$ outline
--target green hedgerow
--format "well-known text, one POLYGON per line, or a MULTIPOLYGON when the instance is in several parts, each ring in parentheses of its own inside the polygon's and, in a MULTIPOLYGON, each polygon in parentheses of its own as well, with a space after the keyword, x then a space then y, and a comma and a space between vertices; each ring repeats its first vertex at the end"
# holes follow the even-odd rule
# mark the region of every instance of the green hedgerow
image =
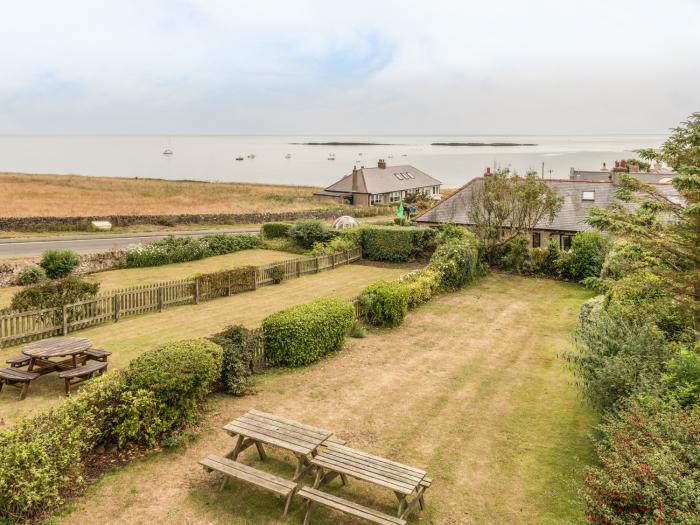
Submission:
POLYGON ((211 340, 223 348, 223 357, 220 382, 223 391, 232 395, 242 395, 250 391, 250 379, 254 372, 254 360, 256 353, 262 344, 262 338, 260 333, 249 329, 241 325, 233 325, 213 336, 211 340))
POLYGON ((568 270, 573 280, 580 281, 587 278, 596 277, 600 277, 604 262, 610 249, 610 239, 597 232, 587 231, 575 234, 572 239, 570 252, 571 256, 568 265, 568 270))
POLYGON ((354 310, 351 304, 339 298, 323 298, 304 304, 290 307, 268 316, 262 323, 266 355, 271 363, 284 366, 301 366, 313 363, 329 353, 340 349, 354 318, 354 310))
POLYGON ((324 222, 316 219, 307 219, 295 222, 288 232, 288 237, 303 248, 308 249, 312 248, 315 243, 328 241, 334 236, 334 232, 332 232, 324 222))
POLYGON ((44 252, 39 264, 45 271, 47 276, 52 279, 62 278, 68 276, 80 263, 80 259, 77 253, 70 250, 60 249, 49 249, 44 252))
POLYGON ((292 225, 291 223, 281 222, 271 222, 263 224, 261 229, 265 239, 270 239, 286 237, 291 229, 292 225))
POLYGON ((362 239, 363 257, 371 260, 395 262, 404 262, 412 260, 417 257, 429 254, 435 247, 438 235, 438 231, 430 228, 404 227, 385 227, 369 226, 362 229, 362 239))
POLYGON ((38 283, 39 282, 45 280, 47 276, 45 270, 41 267, 37 265, 33 265, 24 269, 20 272, 18 277, 18 281, 20 285, 25 286, 38 283))
POLYGON ((401 324, 407 314, 409 301, 409 286, 402 282, 398 281, 388 281, 380 280, 372 283, 365 288, 358 298, 363 316, 371 324, 377 326, 393 327, 401 324))
POLYGON ((68 278, 35 284, 16 292, 11 301, 10 308, 14 310, 25 310, 51 308, 59 308, 65 305, 88 299, 95 296, 99 289, 99 283, 92 283, 84 281, 77 277, 68 277, 68 278))
POLYGON ((440 274, 436 271, 428 268, 412 273, 401 281, 408 290, 408 306, 409 310, 414 308, 420 304, 427 302, 437 293, 440 288, 441 282, 440 274))
POLYGON ((441 275, 441 288, 447 291, 453 291, 473 281, 479 274, 479 256, 475 237, 470 232, 464 232, 468 234, 458 238, 452 238, 441 243, 433 254, 428 267, 441 275))

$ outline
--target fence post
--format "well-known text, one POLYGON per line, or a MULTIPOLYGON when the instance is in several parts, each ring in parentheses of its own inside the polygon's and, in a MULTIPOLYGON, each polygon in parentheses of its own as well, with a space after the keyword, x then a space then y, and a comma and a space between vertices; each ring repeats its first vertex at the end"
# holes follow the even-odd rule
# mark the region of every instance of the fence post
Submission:
POLYGON ((301 275, 301 261, 299 260, 297 260, 296 265, 296 269, 297 277, 300 277, 301 275))
POLYGON ((332 255, 332 268, 334 269, 336 265, 336 255, 334 252, 332 255))
POLYGON ((350 250, 346 250, 346 264, 350 265, 350 250))
POLYGON ((319 262, 320 256, 316 256, 315 259, 315 271, 317 274, 320 270, 319 269, 319 262))
POLYGON ((258 270, 256 266, 253 271, 253 290, 257 290, 258 286, 258 270))
POLYGON ((120 294, 116 293, 113 296, 113 310, 114 320, 116 323, 119 319, 120 315, 120 294))
POLYGON ((229 296, 233 295, 232 294, 231 279, 231 272, 229 272, 228 271, 227 276, 228 295, 229 296))
POLYGON ((163 298, 164 292, 162 284, 158 289, 158 302, 159 312, 163 312, 164 308, 164 302, 163 298))
POLYGON ((200 300, 200 281, 199 277, 195 277, 195 304, 199 304, 200 300))
POLYGON ((63 327, 62 328, 62 333, 65 337, 66 336, 68 332, 68 309, 67 305, 63 305, 62 318, 63 327))

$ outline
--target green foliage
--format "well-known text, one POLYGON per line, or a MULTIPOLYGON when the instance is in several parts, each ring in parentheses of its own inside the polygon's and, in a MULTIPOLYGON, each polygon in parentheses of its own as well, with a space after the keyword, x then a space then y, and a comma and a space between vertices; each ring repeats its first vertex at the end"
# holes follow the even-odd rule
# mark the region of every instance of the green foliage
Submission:
POLYGON ((265 239, 270 239, 286 237, 291 229, 292 225, 291 223, 281 222, 270 222, 262 225, 262 233, 265 239))
POLYGON ((170 236, 159 241, 135 247, 129 250, 126 257, 126 267, 143 267, 156 266, 202 259, 207 257, 232 253, 243 250, 264 247, 263 243, 256 235, 242 234, 215 234, 205 236, 201 238, 187 237, 178 237, 170 236))
POLYGON ((427 302, 439 291, 441 284, 441 276, 437 271, 427 268, 425 268, 409 275, 401 281, 408 291, 408 310, 412 309, 421 304, 427 302))
POLYGON ((602 312, 596 316, 591 316, 584 322, 580 323, 574 334, 577 345, 577 352, 565 352, 564 357, 571 364, 583 393, 589 402, 603 411, 614 407, 634 394, 651 391, 656 388, 660 375, 669 356, 669 351, 662 336, 643 324, 631 324, 623 316, 602 312))
POLYGON ((82 280, 77 277, 68 277, 68 278, 36 284, 16 292, 11 301, 10 308, 14 310, 27 310, 60 307, 93 297, 98 293, 100 283, 90 283, 82 280))
POLYGON ((362 322, 356 319, 353 322, 348 333, 349 337, 356 338, 365 338, 367 334, 366 329, 362 322))
POLYGON ((579 281, 591 277, 599 277, 608 252, 610 249, 610 242, 608 238, 596 232, 588 231, 578 233, 573 236, 570 253, 571 255, 568 265, 568 270, 573 280, 579 281))
POLYGON ((353 249, 361 246, 362 232, 362 228, 348 228, 337 231, 335 236, 330 241, 323 243, 315 243, 311 252, 313 256, 328 255, 353 249))
POLYGON ((607 254, 601 270, 600 278, 604 279, 613 280, 618 280, 631 273, 657 263, 650 254, 646 253, 639 245, 625 240, 618 240, 612 246, 607 254))
POLYGON ((329 353, 340 349, 354 318, 354 310, 351 304, 339 298, 323 298, 308 303, 291 307, 268 316, 263 322, 265 352, 271 363, 284 366, 301 366, 313 363, 329 353))
POLYGON ((223 349, 218 345, 203 338, 167 343, 142 354, 130 363, 126 377, 128 388, 133 391, 146 390, 152 391, 159 405, 164 428, 170 429, 193 420, 197 405, 221 377, 222 359, 223 349))
POLYGON ((407 285, 399 281, 388 281, 380 280, 372 283, 365 288, 358 298, 364 318, 371 324, 376 326, 393 327, 401 325, 408 311, 410 289, 407 285))
POLYGON ((465 235, 460 233, 460 238, 449 238, 441 243, 432 255, 428 267, 440 274, 441 289, 448 291, 456 290, 476 279, 479 272, 479 256, 474 236, 465 230, 465 235))
MULTIPOLYGON (((651 167, 651 163, 645 161, 638 158, 630 158, 626 160, 627 166, 636 165, 639 167, 640 172, 648 172, 651 167)), ((634 173, 631 174, 634 175, 634 173)))
POLYGON ((70 250, 60 249, 49 249, 44 252, 39 264, 45 271, 47 276, 52 279, 62 278, 68 276, 80 263, 80 259, 77 253, 70 250))
POLYGON ((25 286, 38 283, 39 282, 45 280, 47 276, 45 270, 41 267, 37 265, 33 265, 26 268, 21 271, 18 277, 18 281, 20 285, 25 286))
POLYGON ((505 243, 495 248, 492 258, 494 265, 500 269, 520 274, 530 270, 530 253, 528 239, 522 234, 512 238, 505 243))
POLYGON ((560 276, 561 262, 561 252, 558 244, 554 239, 550 239, 546 247, 535 248, 530 250, 529 273, 556 278, 560 276))
POLYGON ((312 248, 315 243, 322 243, 331 239, 333 234, 324 222, 316 219, 307 219, 295 222, 288 232, 288 237, 294 241, 303 248, 308 249, 312 248))
POLYGON ((600 461, 598 466, 590 468, 585 479, 586 484, 585 499, 588 521, 599 524, 612 525, 673 523, 690 525, 700 522, 700 455, 698 451, 698 437, 700 433, 700 405, 685 410, 674 404, 667 405, 657 399, 643 402, 633 402, 612 416, 599 427, 600 438, 595 448, 600 461))
POLYGON ((262 338, 259 332, 248 329, 241 325, 232 325, 225 330, 213 336, 211 340, 223 348, 223 357, 220 382, 223 392, 234 395, 244 395, 250 391, 251 383, 250 379, 254 372, 254 361, 255 355, 262 342, 262 338))
POLYGON ((666 367, 666 373, 663 374, 662 379, 664 384, 667 389, 667 395, 681 406, 700 405, 700 355, 695 351, 683 348, 671 358, 666 367))
POLYGON ((381 227, 371 226, 362 229, 362 239, 363 257, 376 261, 405 262, 430 253, 435 249, 438 232, 431 228, 402 227, 398 226, 381 227))
POLYGON ((276 265, 271 270, 271 277, 274 284, 280 284, 284 279, 286 272, 285 265, 276 265))

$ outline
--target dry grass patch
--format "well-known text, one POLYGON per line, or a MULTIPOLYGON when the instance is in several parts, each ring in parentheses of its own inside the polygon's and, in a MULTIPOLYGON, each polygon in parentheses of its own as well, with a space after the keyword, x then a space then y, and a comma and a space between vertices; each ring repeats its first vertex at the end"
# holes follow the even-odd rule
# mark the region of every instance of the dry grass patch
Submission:
MULTIPOLYGON (((258 379, 258 394, 242 398, 215 397, 200 438, 188 447, 153 455, 105 477, 53 521, 66 525, 90 523, 249 524, 263 525, 280 523, 281 501, 242 482, 231 481, 223 492, 218 492, 218 477, 204 473, 196 462, 209 453, 226 453, 234 442, 220 427, 249 408, 262 409, 334 430, 354 446, 428 470, 435 480, 426 497, 428 511, 414 514, 409 522, 442 525, 505 523, 561 524, 583 522, 582 509, 577 499, 581 470, 591 457, 587 436, 593 417, 582 405, 569 374, 555 354, 570 345, 569 334, 576 320, 578 307, 590 294, 576 285, 495 274, 461 292, 440 297, 408 315, 405 325, 395 330, 372 330, 366 339, 349 340, 344 351, 311 367, 292 371, 274 371, 258 379)), ((356 501, 395 512, 395 498, 385 491, 351 479, 348 487, 332 490, 356 501)), ((243 456, 244 462, 290 476, 293 459, 270 448, 271 459, 262 466, 250 448, 243 456)), ((312 523, 348 524, 360 522, 317 508, 312 523)), ((287 523, 301 524, 302 508, 297 500, 287 523)))

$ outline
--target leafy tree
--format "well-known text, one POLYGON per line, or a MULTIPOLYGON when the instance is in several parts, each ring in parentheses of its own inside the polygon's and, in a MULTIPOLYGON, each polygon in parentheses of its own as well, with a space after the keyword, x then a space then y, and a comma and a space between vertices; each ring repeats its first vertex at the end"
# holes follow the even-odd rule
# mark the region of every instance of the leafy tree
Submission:
POLYGON ((637 244, 644 250, 654 254, 659 261, 649 269, 659 277, 655 285, 664 289, 693 313, 696 329, 700 328, 700 243, 700 112, 696 112, 679 127, 672 130, 672 134, 659 150, 646 149, 638 152, 643 159, 663 161, 679 173, 671 182, 680 195, 680 200, 669 198, 655 186, 644 183, 626 174, 621 174, 621 185, 616 195, 624 204, 612 205, 608 210, 593 209, 588 221, 591 225, 637 244), (635 206, 623 205, 634 202, 635 206))
POLYGON ((539 222, 547 220, 551 223, 561 207, 563 199, 543 180, 539 178, 535 172, 528 172, 524 177, 506 169, 500 170, 490 177, 485 177, 482 184, 474 184, 468 199, 469 218, 475 225, 474 232, 484 248, 486 259, 493 263, 499 248, 518 236, 530 233, 539 222))

